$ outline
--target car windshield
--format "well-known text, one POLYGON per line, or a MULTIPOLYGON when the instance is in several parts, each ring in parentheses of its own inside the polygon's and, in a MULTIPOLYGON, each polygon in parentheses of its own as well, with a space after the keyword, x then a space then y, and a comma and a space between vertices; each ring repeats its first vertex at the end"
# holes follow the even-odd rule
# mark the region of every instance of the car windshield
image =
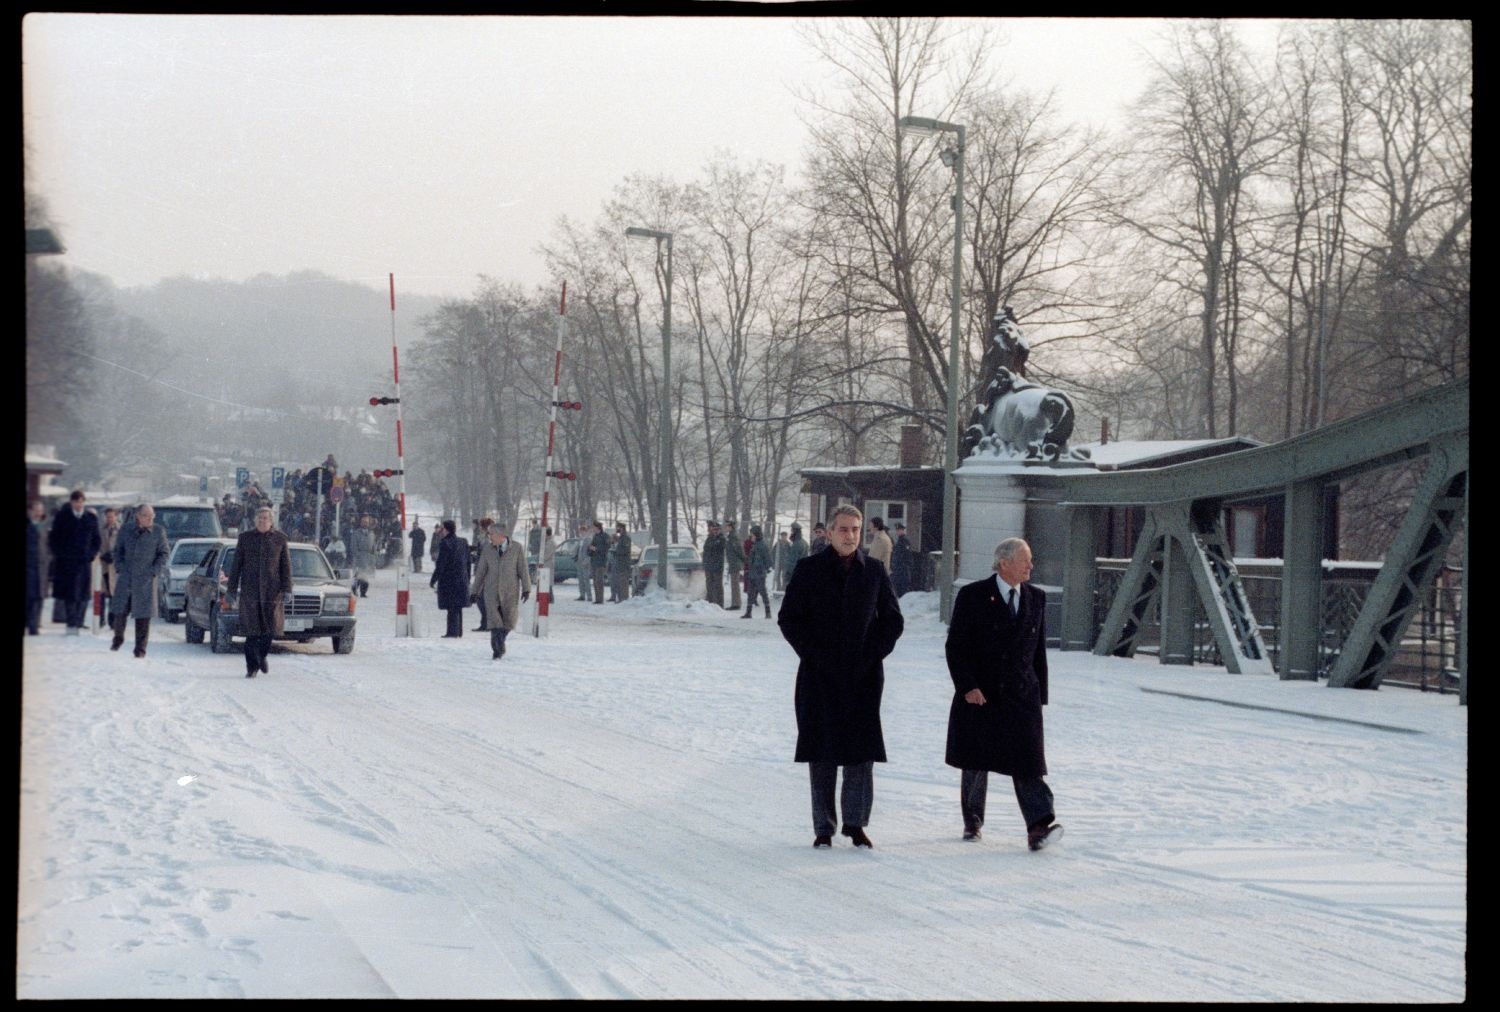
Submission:
MULTIPOLYGON (((697 561, 696 550, 690 546, 668 546, 668 560, 673 562, 686 561, 690 562, 697 561)), ((643 550, 640 562, 645 563, 655 562, 657 558, 657 546, 651 546, 643 550)))
POLYGON ((294 579, 302 579, 332 581, 334 577, 322 554, 316 549, 309 546, 294 546, 290 550, 292 574, 294 579))
POLYGON ((183 538, 196 537, 218 537, 221 533, 215 513, 211 507, 202 509, 161 506, 155 508, 156 519, 165 529, 169 540, 175 541, 183 538))
POLYGON ((196 567, 202 563, 207 556, 216 546, 211 542, 180 542, 174 549, 169 561, 169 565, 176 566, 189 566, 196 567))

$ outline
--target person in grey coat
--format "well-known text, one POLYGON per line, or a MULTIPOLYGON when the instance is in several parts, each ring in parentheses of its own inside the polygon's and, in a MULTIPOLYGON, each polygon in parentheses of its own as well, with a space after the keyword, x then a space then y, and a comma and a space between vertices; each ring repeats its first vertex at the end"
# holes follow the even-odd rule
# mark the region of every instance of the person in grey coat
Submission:
POLYGON ((360 524, 351 531, 349 542, 350 561, 355 571, 355 585, 361 597, 366 597, 369 584, 367 577, 376 567, 376 549, 374 532, 371 528, 371 517, 365 516, 360 519, 360 524))
POLYGON ((487 628, 491 635, 492 659, 499 660, 505 652, 506 636, 517 628, 520 618, 520 602, 529 599, 531 587, 525 551, 507 536, 503 525, 494 522, 487 530, 487 544, 482 547, 470 587, 470 598, 484 609, 487 628))
POLYGON ((154 525, 154 508, 146 503, 135 509, 135 524, 117 534, 113 547, 113 564, 115 568, 115 591, 113 635, 110 650, 118 650, 123 644, 127 619, 133 617, 135 621, 134 657, 145 657, 151 618, 156 614, 159 579, 167 564, 170 552, 165 530, 154 525))
POLYGON ((255 512, 253 528, 239 535, 234 556, 229 568, 226 587, 228 599, 239 613, 239 630, 245 637, 246 677, 254 678, 257 672, 268 672, 268 654, 273 637, 283 631, 285 606, 293 591, 293 583, 288 538, 283 532, 273 529, 275 513, 269 506, 262 506, 255 512))
POLYGON ((750 531, 753 544, 748 558, 746 573, 748 589, 746 611, 741 618, 751 618, 757 597, 764 601, 766 619, 772 617, 766 586, 766 580, 773 567, 772 556, 769 546, 765 543, 762 528, 758 525, 751 525, 750 531))
POLYGON ((590 598, 589 589, 590 576, 589 555, 589 548, 591 536, 591 525, 585 522, 579 524, 575 554, 578 590, 578 600, 587 602, 590 598))
POLYGON ((785 576, 789 580, 798 563, 809 554, 809 547, 807 542, 802 536, 802 528, 800 524, 794 522, 790 526, 789 553, 785 576))
POLYGON ((1030 850, 1039 850, 1061 837, 1062 826, 1055 821, 1053 794, 1042 778, 1048 773, 1044 751, 1042 709, 1049 699, 1045 642, 1045 593, 1027 584, 1033 563, 1028 544, 1018 537, 1001 540, 995 551, 995 577, 966 584, 955 597, 945 651, 953 687, 945 762, 962 770, 960 798, 965 840, 979 841, 984 820, 988 772, 1010 775, 1027 829, 1030 850))

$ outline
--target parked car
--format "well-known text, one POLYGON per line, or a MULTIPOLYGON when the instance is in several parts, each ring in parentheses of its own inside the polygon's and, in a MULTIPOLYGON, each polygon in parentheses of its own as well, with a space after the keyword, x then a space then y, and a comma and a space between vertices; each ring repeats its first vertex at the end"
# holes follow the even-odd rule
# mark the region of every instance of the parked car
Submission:
MULTIPOLYGON (((156 523, 164 528, 170 546, 185 537, 220 539, 225 537, 215 506, 210 503, 184 502, 174 501, 186 497, 171 497, 153 505, 156 523)), ((134 505, 121 510, 120 521, 123 530, 134 524, 134 505)))
MULTIPOLYGON (((313 544, 295 542, 289 545, 294 588, 291 603, 285 608, 283 633, 275 639, 305 642, 324 637, 331 638, 334 653, 349 654, 354 648, 356 624, 355 599, 348 586, 338 582, 323 552, 313 544)), ((236 550, 233 542, 214 548, 187 578, 185 608, 186 640, 191 643, 202 643, 206 634, 214 653, 227 653, 235 649, 232 638, 243 635, 238 626, 238 613, 228 605, 226 593, 228 571, 236 550)))
MULTIPOLYGON (((669 567, 669 586, 673 589, 684 589, 689 587, 695 578, 701 588, 703 566, 699 550, 691 544, 670 544, 667 553, 667 563, 669 567)), ((643 549, 633 569, 632 593, 639 594, 656 582, 656 573, 659 555, 658 546, 650 545, 643 549)))
POLYGON ((223 538, 182 538, 172 548, 167 567, 159 579, 158 596, 159 612, 162 618, 170 622, 179 621, 184 608, 186 585, 189 576, 205 559, 214 548, 232 546, 236 542, 223 538))
MULTIPOLYGON (((554 559, 553 585, 578 577, 577 566, 575 557, 579 538, 574 537, 565 540, 558 545, 554 559)), ((538 553, 533 550, 528 555, 529 576, 535 584, 538 566, 538 553)))

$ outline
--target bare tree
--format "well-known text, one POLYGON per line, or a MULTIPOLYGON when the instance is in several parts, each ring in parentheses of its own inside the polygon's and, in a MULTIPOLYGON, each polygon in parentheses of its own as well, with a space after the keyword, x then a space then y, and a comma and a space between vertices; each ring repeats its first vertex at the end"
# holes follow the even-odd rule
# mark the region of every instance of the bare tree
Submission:
POLYGON ((1209 437, 1237 429, 1240 349, 1245 313, 1246 254, 1256 213, 1253 184, 1277 153, 1277 139, 1266 90, 1252 71, 1242 46, 1222 21, 1182 26, 1173 32, 1171 55, 1157 64, 1156 76, 1139 107, 1144 126, 1141 136, 1148 141, 1140 171, 1151 174, 1154 185, 1148 205, 1128 218, 1172 264, 1167 276, 1180 294, 1195 303, 1200 327, 1201 384, 1204 408, 1204 430, 1209 437), (1227 401, 1221 418, 1219 386, 1222 381, 1227 401))

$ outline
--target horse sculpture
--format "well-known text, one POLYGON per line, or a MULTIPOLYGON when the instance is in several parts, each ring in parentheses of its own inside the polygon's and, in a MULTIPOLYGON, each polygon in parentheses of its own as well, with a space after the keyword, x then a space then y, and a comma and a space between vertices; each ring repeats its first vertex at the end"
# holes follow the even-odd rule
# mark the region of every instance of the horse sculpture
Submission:
POLYGON ((981 374, 992 374, 983 402, 975 406, 963 439, 962 456, 979 455, 1054 462, 1065 457, 1080 460, 1088 459, 1088 451, 1067 449, 1067 441, 1074 427, 1075 411, 1068 395, 1025 380, 1024 369, 1030 350, 1008 305, 994 316, 995 329, 981 365, 981 374))

